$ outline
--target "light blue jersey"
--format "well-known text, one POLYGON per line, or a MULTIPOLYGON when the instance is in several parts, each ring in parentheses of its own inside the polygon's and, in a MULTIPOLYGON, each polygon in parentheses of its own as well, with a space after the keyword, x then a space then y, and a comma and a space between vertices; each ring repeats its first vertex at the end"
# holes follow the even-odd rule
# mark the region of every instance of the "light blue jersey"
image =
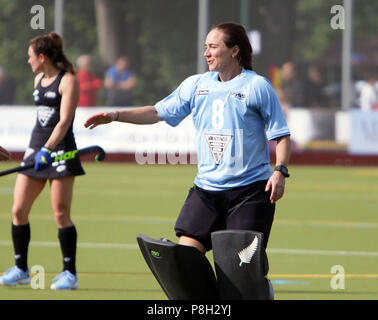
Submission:
POLYGON ((224 82, 219 81, 217 72, 210 72, 192 76, 183 81, 173 93, 155 105, 158 115, 171 126, 176 126, 187 116, 191 113, 196 131, 196 143, 198 162, 198 172, 194 182, 197 186, 206 190, 212 190, 219 191, 247 185, 260 180, 268 179, 272 174, 267 139, 272 140, 290 134, 280 103, 274 90, 268 80, 252 71, 243 69, 241 73, 230 81, 224 82))

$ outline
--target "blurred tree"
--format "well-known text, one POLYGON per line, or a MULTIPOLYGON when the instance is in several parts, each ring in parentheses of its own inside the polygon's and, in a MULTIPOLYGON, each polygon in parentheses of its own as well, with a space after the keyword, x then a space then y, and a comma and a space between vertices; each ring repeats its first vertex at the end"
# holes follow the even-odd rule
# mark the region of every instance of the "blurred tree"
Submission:
POLYGON ((156 102, 164 97, 189 75, 195 73, 196 68, 197 24, 197 13, 196 2, 189 0, 184 0, 178 1, 172 0, 152 1, 135 1, 130 2, 130 10, 126 18, 129 25, 133 25, 139 19, 137 43, 140 49, 138 60, 138 75, 139 79, 136 91, 136 101, 142 104, 150 104, 156 102), (143 13, 143 19, 140 18, 140 13, 143 13))
POLYGON ((121 49, 123 40, 122 38, 124 30, 122 27, 122 13, 124 5, 119 1, 95 0, 96 22, 97 28, 99 52, 102 60, 108 66, 113 64, 122 53, 121 49))
POLYGON ((150 104, 156 102, 167 94, 187 76, 195 71, 196 43, 196 3, 190 0, 183 0, 178 2, 174 0, 151 1, 129 0, 125 1, 117 0, 112 1, 96 0, 95 4, 99 41, 99 49, 102 60, 107 66, 111 65, 118 56, 125 54, 130 58, 131 66, 136 71, 137 81, 137 86, 134 91, 134 100, 136 104, 150 104))
MULTIPOLYGON (((78 56, 82 54, 89 54, 93 56, 99 56, 98 49, 97 27, 95 21, 95 8, 92 0, 82 0, 78 1, 70 0, 64 0, 64 31, 65 49, 70 57, 74 62, 78 56)), ((96 65, 100 61, 95 61, 96 65)))
POLYGON ((314 61, 322 54, 332 41, 334 41, 342 36, 342 30, 333 30, 330 25, 330 21, 332 16, 330 12, 332 6, 335 5, 340 4, 340 0, 320 0, 298 0, 296 11, 296 39, 292 58, 297 61, 314 61))
MULTIPOLYGON (((332 16, 330 10, 333 5, 342 5, 341 0, 298 0, 296 11, 296 33, 295 48, 293 58, 297 60, 308 60, 306 61, 316 60, 330 45, 336 41, 341 41, 342 34, 342 30, 335 30, 330 27, 330 20, 332 16)), ((353 36, 354 40, 359 39, 363 39, 375 37, 378 26, 377 14, 378 10, 378 1, 366 0, 354 0, 353 13, 353 36)))
POLYGON ((252 20, 250 21, 251 29, 255 29, 261 31, 262 43, 262 53, 254 58, 256 71, 266 76, 270 65, 280 65, 285 62, 293 59, 293 47, 296 40, 295 24, 297 0, 288 0, 284 1, 278 0, 271 0, 267 1, 261 0, 252 1, 252 6, 250 6, 252 20))
MULTIPOLYGON (((34 77, 27 62, 28 58, 27 52, 30 39, 42 33, 41 30, 32 30, 30 23, 33 16, 30 12, 32 7, 35 3, 31 1, 13 0, 15 1, 0 0, 0 65, 6 69, 9 76, 15 81, 16 99, 16 104, 25 104, 29 105, 33 103, 32 95, 33 89, 33 81, 34 77)), ((45 7, 45 25, 47 28, 52 26, 52 19, 51 10, 46 10, 48 7, 48 0, 42 0, 37 3, 45 7)))
MULTIPOLYGON (((119 54, 125 54, 129 56, 131 64, 137 74, 137 87, 135 91, 135 103, 140 104, 153 103, 167 95, 186 77, 196 72, 197 32, 197 0, 161 0, 157 1, 145 0, 80 0, 65 0, 64 29, 65 51, 73 63, 80 54, 87 53, 93 55, 95 70, 100 76, 119 54)), ((342 32, 331 28, 329 23, 331 18, 330 9, 333 4, 340 4, 340 0, 251 0, 249 8, 250 12, 249 29, 261 30, 262 37, 262 53, 255 57, 255 69, 266 76, 269 64, 278 65, 287 60, 304 61, 315 61, 335 40, 340 39, 342 32)), ((32 30, 30 23, 32 16, 30 9, 35 4, 35 0, 0 0, 0 65, 4 66, 17 85, 16 103, 21 104, 32 104, 32 80, 34 76, 27 63, 27 50, 30 38, 54 30, 54 0, 39 0, 38 4, 44 6, 46 17, 45 30, 32 30)), ((354 38, 374 37, 377 24, 378 1, 366 0, 354 0, 354 38)), ((210 2, 210 25, 226 21, 240 21, 240 1, 217 0, 210 2)))
MULTIPOLYGON (((30 9, 35 5, 35 1, 29 0, 0 0, 0 66, 4 66, 9 75, 15 80, 16 86, 16 104, 32 105, 33 101, 32 96, 34 75, 27 63, 28 57, 27 52, 30 40, 34 37, 54 30, 54 1, 48 0, 42 0, 38 1, 39 5, 43 6, 45 13, 45 29, 41 30, 40 29, 34 30, 31 26, 30 22, 33 16, 30 9)), ((65 51, 70 59, 74 62, 78 56, 83 53, 87 53, 96 55, 97 45, 96 29, 88 26, 95 26, 93 1, 89 0, 73 1, 65 0, 64 31, 64 39, 65 51)))

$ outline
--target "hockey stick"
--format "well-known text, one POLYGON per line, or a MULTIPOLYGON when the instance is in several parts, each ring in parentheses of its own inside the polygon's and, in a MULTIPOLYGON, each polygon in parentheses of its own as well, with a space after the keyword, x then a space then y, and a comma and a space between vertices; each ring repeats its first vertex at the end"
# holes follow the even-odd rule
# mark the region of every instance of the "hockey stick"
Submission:
MULTIPOLYGON (((91 146, 84 148, 65 152, 64 154, 55 156, 53 160, 53 163, 58 162, 64 160, 68 161, 73 159, 79 156, 95 153, 96 153, 95 160, 98 161, 103 161, 105 157, 105 151, 99 146, 91 146)), ((0 172, 0 176, 4 176, 5 175, 26 170, 33 168, 34 168, 34 160, 32 163, 22 166, 18 166, 18 167, 0 172)))

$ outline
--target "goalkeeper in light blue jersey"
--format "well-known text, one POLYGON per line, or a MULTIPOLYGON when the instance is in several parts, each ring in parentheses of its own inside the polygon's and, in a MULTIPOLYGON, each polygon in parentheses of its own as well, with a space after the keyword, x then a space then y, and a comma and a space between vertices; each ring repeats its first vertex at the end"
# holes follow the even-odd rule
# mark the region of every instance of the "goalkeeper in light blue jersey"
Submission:
POLYGON ((192 76, 183 81, 173 93, 153 106, 97 114, 88 119, 84 125, 91 129, 98 125, 117 121, 138 124, 152 124, 162 120, 175 127, 186 117, 191 114, 196 131, 196 142, 198 161, 198 173, 176 223, 175 229, 180 244, 193 246, 204 252, 211 249, 211 233, 218 230, 229 229, 252 230, 262 232, 264 236, 264 248, 267 244, 275 210, 275 202, 284 195, 285 177, 289 176, 287 167, 290 155, 290 135, 280 103, 275 92, 268 80, 254 72, 252 66, 252 49, 244 28, 235 23, 223 23, 211 29, 206 39, 204 56, 208 64, 209 72, 192 76), (276 140, 276 161, 274 171, 270 165, 268 140, 276 140))

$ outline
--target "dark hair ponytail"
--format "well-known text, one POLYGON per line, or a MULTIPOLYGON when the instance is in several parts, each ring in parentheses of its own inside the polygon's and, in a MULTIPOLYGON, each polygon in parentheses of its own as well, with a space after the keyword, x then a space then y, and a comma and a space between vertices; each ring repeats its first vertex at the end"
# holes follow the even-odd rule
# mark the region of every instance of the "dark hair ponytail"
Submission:
POLYGON ((34 51, 37 55, 42 54, 49 58, 49 59, 55 68, 66 71, 70 73, 75 74, 75 70, 73 65, 71 61, 65 56, 63 49, 63 40, 61 36, 55 32, 51 32, 46 35, 39 36, 34 38, 30 41, 30 45, 33 47, 34 51))
POLYGON ((239 52, 237 56, 239 62, 241 66, 245 69, 249 70, 253 70, 252 61, 252 55, 253 51, 247 34, 245 28, 241 25, 236 23, 229 22, 223 23, 215 26, 211 29, 217 29, 223 31, 224 35, 224 42, 227 47, 231 48, 236 45, 239 47, 239 52))

